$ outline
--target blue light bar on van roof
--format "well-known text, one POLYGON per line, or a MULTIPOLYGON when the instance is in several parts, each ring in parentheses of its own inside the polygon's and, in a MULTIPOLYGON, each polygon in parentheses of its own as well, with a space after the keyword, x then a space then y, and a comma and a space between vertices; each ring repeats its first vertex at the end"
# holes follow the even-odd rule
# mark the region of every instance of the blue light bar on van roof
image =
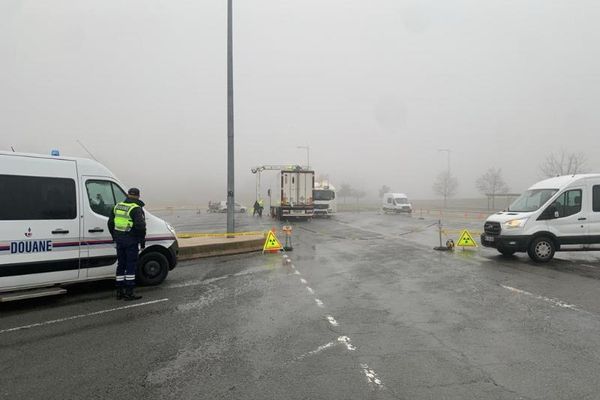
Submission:
POLYGON ((54 148, 51 152, 51 156, 58 156, 56 157, 60 156, 60 154, 59 150, 55 149, 54 148))

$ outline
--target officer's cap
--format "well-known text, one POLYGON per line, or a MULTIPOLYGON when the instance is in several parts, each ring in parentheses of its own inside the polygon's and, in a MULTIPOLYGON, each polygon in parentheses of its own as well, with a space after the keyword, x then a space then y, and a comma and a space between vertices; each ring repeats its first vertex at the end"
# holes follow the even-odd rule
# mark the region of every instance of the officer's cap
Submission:
POLYGON ((140 190, 137 188, 130 188, 128 191, 128 195, 136 196, 140 196, 140 190))

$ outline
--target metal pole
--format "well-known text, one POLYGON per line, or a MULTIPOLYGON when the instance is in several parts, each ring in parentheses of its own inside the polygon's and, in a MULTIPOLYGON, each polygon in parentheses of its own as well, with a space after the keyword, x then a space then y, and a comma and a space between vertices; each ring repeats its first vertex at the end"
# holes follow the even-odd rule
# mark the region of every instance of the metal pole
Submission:
POLYGON ((308 146, 297 146, 298 149, 306 149, 307 153, 307 169, 310 169, 310 146, 306 145, 308 146))
POLYGON ((235 232, 234 221, 234 206, 235 202, 234 189, 234 119, 233 86, 233 43, 232 10, 233 5, 232 0, 228 0, 227 7, 227 135, 228 139, 227 174, 227 229, 228 237, 234 237, 233 233, 235 232))

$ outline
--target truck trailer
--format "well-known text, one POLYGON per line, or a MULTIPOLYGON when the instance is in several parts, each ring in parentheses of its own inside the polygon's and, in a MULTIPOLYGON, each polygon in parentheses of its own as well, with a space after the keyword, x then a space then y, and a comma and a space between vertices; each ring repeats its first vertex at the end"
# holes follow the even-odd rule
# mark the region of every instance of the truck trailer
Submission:
POLYGON ((314 171, 301 168, 298 166, 288 169, 282 169, 280 173, 280 178, 277 183, 277 187, 270 193, 272 204, 270 210, 271 216, 278 219, 311 219, 314 215, 314 209, 313 192, 315 180, 315 175, 314 171))

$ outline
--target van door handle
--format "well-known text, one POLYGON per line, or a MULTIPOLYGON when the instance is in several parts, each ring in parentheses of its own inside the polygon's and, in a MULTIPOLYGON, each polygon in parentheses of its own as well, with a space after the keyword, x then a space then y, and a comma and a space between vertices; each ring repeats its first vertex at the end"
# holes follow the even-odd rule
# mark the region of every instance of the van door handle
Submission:
POLYGON ((583 217, 582 218, 578 218, 578 221, 583 221, 587 219, 588 218, 583 217))
POLYGON ((94 227, 96 228, 90 229, 87 231, 90 233, 99 233, 104 232, 104 229, 98 227, 94 227))
POLYGON ((69 232, 69 230, 60 229, 56 229, 51 232, 53 234, 68 234, 69 232))

